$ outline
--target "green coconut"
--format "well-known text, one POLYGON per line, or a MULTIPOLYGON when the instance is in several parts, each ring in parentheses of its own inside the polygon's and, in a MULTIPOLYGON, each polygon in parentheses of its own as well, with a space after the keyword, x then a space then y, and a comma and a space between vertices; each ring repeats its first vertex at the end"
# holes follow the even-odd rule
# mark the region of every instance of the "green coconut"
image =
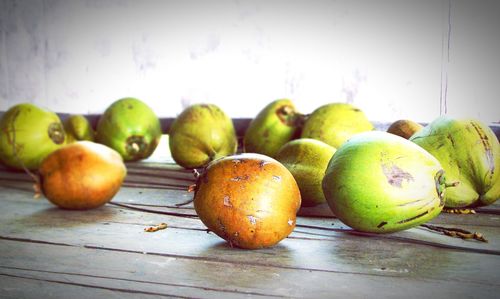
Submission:
POLYGON ((176 163, 188 169, 203 167, 213 160, 218 158, 236 153, 237 147, 237 140, 234 127, 232 121, 220 108, 213 104, 196 104, 186 108, 174 121, 170 127, 169 138, 169 145, 172 156, 176 163))
POLYGON ((66 142, 69 144, 78 141, 94 141, 94 131, 90 123, 86 117, 82 115, 71 115, 65 119, 63 123, 66 134, 66 142))
POLYGON ((153 110, 146 104, 140 100, 135 98, 123 98, 112 103, 100 118, 97 125, 96 134, 96 141, 112 148, 118 152, 125 161, 134 161, 144 159, 150 156, 154 151, 158 144, 162 134, 160 122, 153 110))
POLYGON ((471 119, 455 119, 443 116, 438 118, 411 137, 410 140, 425 149, 438 159, 443 167, 449 180, 459 182, 457 187, 449 190, 446 195, 446 207, 455 208, 463 208, 490 205, 500 197, 500 145, 498 139, 489 127, 477 120, 471 119))
POLYGON ((307 207, 315 206, 326 202, 322 187, 322 181, 329 162, 336 150, 331 146, 319 140, 305 138, 293 140, 285 144, 278 152, 275 158, 279 161, 291 172, 299 187, 302 200, 302 206, 307 207))
POLYGON ((357 133, 373 130, 373 125, 367 118, 363 111, 353 105, 345 103, 330 103, 316 109, 307 119, 305 123, 301 134, 301 138, 311 138, 320 140, 336 148, 340 146, 353 135, 357 133))
POLYGON ((374 131, 357 134, 344 143, 335 153, 329 163, 322 183, 322 187, 329 206, 333 212, 342 222, 359 231, 378 233, 387 233, 403 230, 419 225, 432 219, 440 213, 444 205, 446 186, 444 171, 438 160, 425 150, 413 143, 401 137, 385 132, 374 131))
POLYGON ((250 123, 245 133, 243 141, 244 151, 263 154, 272 157, 274 157, 278 151, 284 144, 293 139, 299 130, 303 118, 302 114, 298 113, 292 101, 288 99, 281 99, 273 101, 262 110, 258 114, 250 123))
POLYGON ((29 103, 22 103, 12 107, 5 112, 0 120, 0 160, 9 167, 20 170, 26 168, 32 170, 37 169, 44 158, 51 153, 65 144, 65 134, 63 126, 59 117, 55 113, 41 108, 29 103))

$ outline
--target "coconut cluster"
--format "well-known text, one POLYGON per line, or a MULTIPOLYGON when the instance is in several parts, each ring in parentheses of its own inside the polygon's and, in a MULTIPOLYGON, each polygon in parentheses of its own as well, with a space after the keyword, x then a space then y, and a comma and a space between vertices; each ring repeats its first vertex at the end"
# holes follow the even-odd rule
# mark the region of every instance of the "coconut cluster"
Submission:
MULTIPOLYGON (((387 233, 410 228, 433 219, 445 208, 468 208, 493 204, 500 196, 500 144, 492 130, 477 120, 440 117, 425 127, 411 120, 397 120, 385 132, 377 131, 361 109, 346 103, 328 103, 307 114, 299 112, 291 99, 278 99, 265 106, 250 122, 239 144, 232 119, 214 104, 197 104, 187 107, 175 119, 169 129, 169 146, 172 157, 179 166, 201 172, 194 187, 194 207, 202 222, 211 230, 234 246, 251 249, 272 246, 290 234, 295 226, 296 215, 300 207, 327 207, 343 222, 356 230, 375 233, 387 233)), ((100 117, 95 127, 83 115, 71 115, 62 122, 57 114, 30 104, 19 104, 6 111, 0 120, 0 161, 11 168, 30 172, 38 182, 38 187, 51 202, 64 209, 87 209, 99 207, 110 201, 121 187, 127 171, 124 162, 146 159, 154 152, 162 134, 160 122, 152 109, 138 98, 123 98, 112 103, 100 117)))

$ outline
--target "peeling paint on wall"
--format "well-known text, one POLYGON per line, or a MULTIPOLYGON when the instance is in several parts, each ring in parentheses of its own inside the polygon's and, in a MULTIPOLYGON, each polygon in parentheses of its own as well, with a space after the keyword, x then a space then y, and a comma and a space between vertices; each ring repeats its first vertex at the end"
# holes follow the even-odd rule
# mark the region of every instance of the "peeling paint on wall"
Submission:
POLYGON ((176 1, 88 0, 64 1, 56 0, 20 1, 0 0, 0 111, 20 102, 32 102, 59 112, 80 113, 100 113, 115 100, 127 96, 137 97, 148 103, 161 117, 175 117, 185 106, 198 102, 208 102, 216 104, 233 117, 252 117, 269 102, 278 98, 291 98, 300 110, 307 113, 328 102, 349 102, 364 110, 370 119, 388 121, 404 118, 428 122, 443 112, 443 99, 449 114, 478 118, 488 122, 499 121, 498 106, 500 59, 500 42, 498 37, 500 1, 486 0, 472 3, 455 0, 432 1, 421 3, 414 1, 231 1, 176 1))

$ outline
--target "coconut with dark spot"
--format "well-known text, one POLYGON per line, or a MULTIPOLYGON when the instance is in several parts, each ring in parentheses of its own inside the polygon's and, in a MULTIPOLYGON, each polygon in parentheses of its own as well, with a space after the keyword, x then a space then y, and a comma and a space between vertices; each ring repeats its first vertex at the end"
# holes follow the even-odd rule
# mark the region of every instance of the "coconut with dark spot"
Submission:
POLYGON ((374 131, 361 133, 354 136, 342 145, 335 153, 329 163, 322 184, 323 191, 327 201, 334 214, 343 222, 354 229, 365 232, 386 233, 407 229, 431 220, 440 213, 444 205, 445 181, 444 171, 438 160, 422 148, 403 138, 389 133, 374 131))
POLYGON ((286 237, 293 231, 296 223, 296 214, 301 204, 300 192, 298 186, 291 173, 279 162, 265 155, 244 153, 225 157, 211 162, 198 179, 195 190, 194 203, 195 210, 208 229, 227 241, 232 246, 248 249, 255 249, 273 246, 286 237))
POLYGON ((63 146, 66 141, 66 137, 63 126, 60 119, 56 113, 39 107, 33 104, 27 103, 22 103, 9 108, 0 119, 0 162, 10 167, 21 170, 25 168, 33 170, 37 169, 44 158, 52 152, 63 146))
POLYGON ((296 111, 296 109, 292 101, 288 99, 280 99, 274 101, 269 104, 262 110, 258 114, 250 123, 245 133, 243 141, 244 151, 246 152, 263 154, 274 158, 280 148, 286 143, 296 137, 302 125, 304 116, 296 111))
POLYGON ((446 197, 446 207, 459 208, 483 206, 493 204, 500 196, 500 144, 494 133, 489 127, 477 120, 471 119, 455 119, 448 117, 439 117, 409 139, 425 149, 438 159, 446 172, 447 180, 460 182, 457 186, 448 191, 446 197))
POLYGON ((154 112, 147 104, 140 100, 135 98, 123 98, 110 105, 99 119, 96 130, 96 141, 110 147, 115 150, 122 156, 125 161, 135 161, 147 158, 153 153, 158 144, 162 134, 160 122, 157 116, 154 112))

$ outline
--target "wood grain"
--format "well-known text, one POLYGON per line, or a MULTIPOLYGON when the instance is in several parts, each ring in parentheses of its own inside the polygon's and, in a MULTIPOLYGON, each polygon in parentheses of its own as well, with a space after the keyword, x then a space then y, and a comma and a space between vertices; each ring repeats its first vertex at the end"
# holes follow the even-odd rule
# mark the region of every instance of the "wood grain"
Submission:
POLYGON ((325 206, 302 210, 295 230, 290 236, 272 248, 257 250, 243 250, 230 247, 226 242, 207 230, 194 211, 192 204, 176 206, 193 198, 184 188, 169 188, 168 184, 190 184, 191 172, 170 166, 144 165, 138 163, 129 167, 131 182, 144 182, 144 187, 123 187, 110 204, 94 210, 84 211, 70 211, 58 209, 44 199, 34 200, 30 179, 23 179, 23 175, 0 169, 0 298, 66 297, 77 298, 154 298, 163 297, 196 298, 284 297, 317 298, 348 297, 364 298, 377 297, 399 298, 404 297, 431 297, 435 298, 464 297, 496 298, 499 291, 498 272, 500 265, 500 220, 498 203, 475 215, 442 214, 430 223, 446 226, 456 226, 484 233, 490 239, 488 243, 452 238, 420 227, 392 234, 380 235, 359 233, 350 229, 333 216, 325 206), (144 232, 145 227, 167 222, 168 228, 152 233, 144 232), (158 189, 147 185, 157 178, 164 186, 158 189))

